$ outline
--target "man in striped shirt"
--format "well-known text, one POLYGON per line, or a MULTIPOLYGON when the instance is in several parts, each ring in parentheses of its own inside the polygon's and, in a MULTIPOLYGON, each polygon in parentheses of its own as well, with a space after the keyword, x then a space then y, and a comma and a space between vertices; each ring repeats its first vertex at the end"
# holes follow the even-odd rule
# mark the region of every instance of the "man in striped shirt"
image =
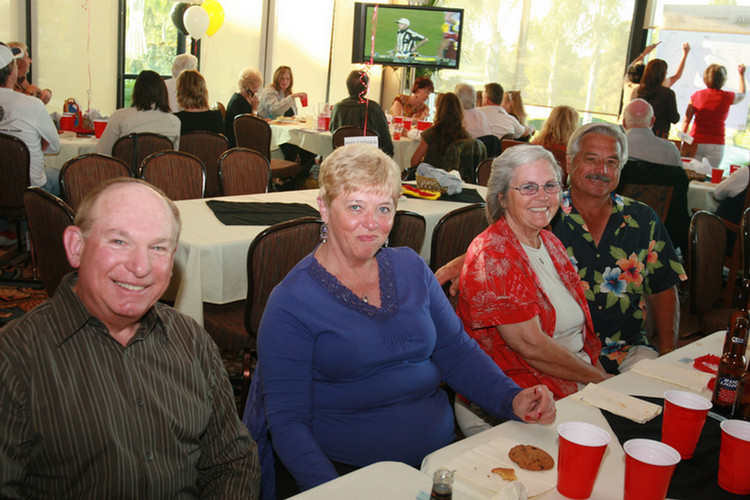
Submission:
POLYGON ((180 227, 179 213, 173 203, 153 187, 137 179, 118 179, 97 187, 81 205, 74 224, 65 230, 63 241, 69 259, 77 271, 65 277, 52 298, 0 331, 0 498, 141 499, 206 498, 258 498, 260 477, 256 445, 238 418, 230 385, 216 346, 198 323, 157 301, 169 284, 180 227))

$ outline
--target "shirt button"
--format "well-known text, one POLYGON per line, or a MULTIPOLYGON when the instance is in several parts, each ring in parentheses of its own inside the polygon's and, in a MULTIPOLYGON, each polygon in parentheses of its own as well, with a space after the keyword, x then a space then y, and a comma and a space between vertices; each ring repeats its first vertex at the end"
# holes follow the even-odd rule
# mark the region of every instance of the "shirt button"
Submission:
POLYGON ((146 453, 146 457, 148 461, 152 461, 154 457, 153 452, 151 451, 147 451, 146 453))
POLYGON ((141 407, 145 406, 144 405, 144 401, 143 399, 139 397, 136 401, 138 406, 141 407))
POLYGON ((602 310, 602 306, 600 304, 598 307, 598 310, 602 310))
POLYGON ((596 255, 596 258, 600 258, 600 254, 598 252, 596 255))

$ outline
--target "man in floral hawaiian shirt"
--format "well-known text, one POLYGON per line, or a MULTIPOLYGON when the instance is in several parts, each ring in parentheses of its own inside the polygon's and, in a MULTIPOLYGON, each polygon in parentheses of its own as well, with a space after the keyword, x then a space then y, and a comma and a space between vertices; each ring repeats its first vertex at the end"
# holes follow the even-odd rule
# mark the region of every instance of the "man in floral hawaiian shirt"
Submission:
POLYGON ((568 163, 570 167, 570 190, 563 195, 561 216, 553 226, 553 232, 564 244, 571 259, 577 266, 589 304, 594 325, 603 347, 601 359, 604 368, 611 373, 626 369, 640 359, 651 358, 674 350, 679 326, 679 306, 676 284, 686 279, 683 267, 679 262, 671 241, 660 219, 648 206, 615 193, 622 167, 627 160, 627 139, 617 126, 604 123, 595 123, 578 128, 570 139, 568 147, 568 163), (645 318, 647 309, 656 334, 654 347, 650 345, 645 332, 645 318))

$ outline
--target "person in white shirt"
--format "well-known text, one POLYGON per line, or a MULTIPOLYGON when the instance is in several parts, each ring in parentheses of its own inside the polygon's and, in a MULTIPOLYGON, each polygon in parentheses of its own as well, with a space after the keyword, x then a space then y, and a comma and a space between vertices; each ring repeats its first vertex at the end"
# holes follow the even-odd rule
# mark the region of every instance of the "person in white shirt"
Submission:
POLYGON ((656 136, 652 130, 655 119, 652 106, 645 100, 636 97, 623 109, 623 124, 628 142, 628 149, 630 153, 630 158, 637 159, 663 165, 682 167, 681 155, 674 143, 656 136))
POLYGON ((176 80, 180 73, 185 70, 198 69, 198 61, 197 57, 191 54, 184 53, 175 57, 171 70, 172 75, 171 79, 165 80, 165 84, 167 89, 169 106, 171 112, 175 112, 184 110, 178 105, 176 94, 176 80))
POLYGON ((485 85, 483 96, 483 106, 477 109, 485 114, 489 121, 491 133, 501 139, 505 136, 511 134, 514 139, 520 138, 527 135, 527 130, 520 122, 506 111, 501 105, 504 91, 501 85, 497 83, 489 83, 485 85))
POLYGON ((30 176, 31 186, 41 187, 54 195, 59 196, 59 169, 44 169, 44 154, 49 153, 53 154, 59 152, 60 146, 58 134, 54 123, 47 112, 42 101, 36 98, 14 91, 14 86, 17 80, 18 70, 16 59, 22 57, 22 53, 17 54, 8 46, 0 43, 0 132, 19 138, 26 144, 30 155, 30 176))
POLYGON ((463 126, 473 138, 478 138, 484 136, 491 135, 490 124, 486 115, 475 107, 476 103, 476 92, 473 87, 465 83, 459 83, 454 87, 454 92, 458 97, 464 109, 464 115, 463 126))

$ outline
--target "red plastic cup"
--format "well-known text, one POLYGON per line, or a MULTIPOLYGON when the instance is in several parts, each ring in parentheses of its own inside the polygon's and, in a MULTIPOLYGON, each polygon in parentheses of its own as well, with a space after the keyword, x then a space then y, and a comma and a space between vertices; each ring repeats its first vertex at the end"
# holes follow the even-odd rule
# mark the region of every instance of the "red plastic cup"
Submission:
POLYGON ((400 140, 401 136, 401 131, 400 127, 397 127, 393 132, 393 140, 397 140, 396 141, 400 140))
POLYGON ((98 120, 93 120, 95 135, 97 139, 101 137, 107 125, 107 120, 102 120, 96 119, 98 120))
POLYGON ((711 177, 711 183, 720 183, 722 179, 724 173, 722 169, 718 168, 712 168, 711 177))
POLYGON ((750 468, 748 468, 748 461, 750 457, 750 422, 739 420, 726 420, 720 423, 722 434, 719 460, 718 481, 719 486, 729 492, 740 495, 750 495, 750 468))
POLYGON ((300 97, 300 99, 302 107, 308 107, 308 99, 307 95, 304 95, 300 97))
POLYGON ((708 413, 712 406, 711 402, 705 398, 689 392, 675 390, 664 393, 664 406, 661 441, 677 450, 683 460, 690 459, 693 455, 708 413))
POLYGON ((393 119, 393 123, 398 124, 402 124, 403 122, 403 118, 400 116, 394 116, 393 119))
POLYGON ((592 424, 581 422, 564 422, 558 426, 559 443, 558 460, 557 488, 558 492, 567 497, 574 499, 586 499, 591 496, 602 458, 611 439, 611 435, 602 428, 592 424))
POLYGON ((732 164, 734 165, 730 165, 730 175, 734 173, 735 171, 740 169, 741 167, 741 165, 736 165, 732 164))
POLYGON ((680 458, 679 452, 667 444, 647 439, 631 439, 622 446, 626 454, 624 488, 624 500, 665 500, 672 475, 680 458))
POLYGON ((75 127, 75 115, 66 113, 61 116, 60 121, 60 126, 61 130, 68 131, 73 131, 75 127))
POLYGON ((402 123, 404 131, 407 131, 411 130, 412 122, 411 120, 406 120, 402 123))
POLYGON ((330 125, 331 117, 329 116, 325 116, 324 119, 324 130, 328 130, 330 129, 330 125))
POLYGON ((417 126, 417 127, 419 131, 423 131, 431 127, 432 123, 428 121, 419 120, 417 126))

